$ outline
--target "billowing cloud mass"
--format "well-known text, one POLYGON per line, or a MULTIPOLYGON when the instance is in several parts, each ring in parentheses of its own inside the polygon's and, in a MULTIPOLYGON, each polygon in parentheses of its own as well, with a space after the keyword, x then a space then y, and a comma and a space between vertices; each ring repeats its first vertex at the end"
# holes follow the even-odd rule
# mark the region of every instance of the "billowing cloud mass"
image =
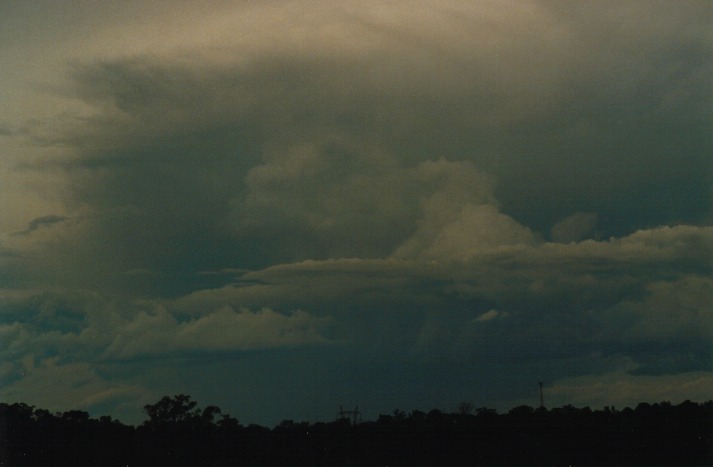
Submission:
POLYGON ((713 387, 713 130, 712 8, 707 1, 653 2, 456 2, 313 2, 124 2, 120 12, 110 4, 36 2, 0 6, 2 23, 23 34, 0 33, 7 71, 1 79, 0 175, 0 397, 59 410, 77 408, 140 423, 142 406, 166 394, 187 393, 249 422, 272 424, 284 419, 330 419, 340 403, 359 405, 367 418, 396 409, 453 409, 461 400, 502 409, 537 402, 537 381, 544 381, 548 404, 623 405, 651 399, 707 399, 713 387))

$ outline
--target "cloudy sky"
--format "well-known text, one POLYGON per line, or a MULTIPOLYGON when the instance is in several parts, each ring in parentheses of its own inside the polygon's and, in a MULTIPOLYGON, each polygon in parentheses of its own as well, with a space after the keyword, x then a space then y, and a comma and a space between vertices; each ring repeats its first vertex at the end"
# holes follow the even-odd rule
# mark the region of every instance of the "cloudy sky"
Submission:
POLYGON ((713 398, 713 4, 708 1, 264 1, 2 1, 0 14, 0 402, 21 401, 52 410, 79 409, 137 424, 145 418, 140 407, 165 395, 187 393, 204 405, 215 404, 244 423, 277 424, 281 419, 332 420, 339 406, 359 406, 367 420, 397 409, 453 410, 460 401, 506 410, 518 404, 538 405, 538 382, 543 381, 547 405, 625 406, 644 401, 704 401, 713 398))

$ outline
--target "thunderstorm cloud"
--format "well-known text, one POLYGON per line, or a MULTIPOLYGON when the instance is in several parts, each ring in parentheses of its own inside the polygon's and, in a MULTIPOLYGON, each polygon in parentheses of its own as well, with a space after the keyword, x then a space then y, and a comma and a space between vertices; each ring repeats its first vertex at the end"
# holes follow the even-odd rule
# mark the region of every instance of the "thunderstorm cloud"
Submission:
POLYGON ((60 3, 42 1, 0 5, 0 45, 8 71, 0 79, 3 108, 0 112, 0 281, 0 397, 58 409, 79 408, 139 423, 142 405, 178 392, 222 407, 247 422, 274 423, 282 419, 329 419, 340 403, 360 405, 368 418, 397 408, 452 409, 463 400, 500 409, 537 402, 537 381, 544 381, 548 404, 625 405, 648 399, 707 399, 713 389, 713 66, 710 2, 415 1, 407 3, 372 1, 184 2, 60 3))

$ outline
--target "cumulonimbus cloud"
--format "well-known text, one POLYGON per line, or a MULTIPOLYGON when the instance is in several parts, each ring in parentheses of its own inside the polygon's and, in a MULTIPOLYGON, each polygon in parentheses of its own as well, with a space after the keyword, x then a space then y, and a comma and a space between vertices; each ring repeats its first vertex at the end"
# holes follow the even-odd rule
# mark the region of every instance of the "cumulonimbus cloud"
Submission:
MULTIPOLYGON (((5 134, 2 140, 28 139, 34 157, 13 169, 12 176, 44 187, 57 205, 2 238, 2 355, 13 361, 0 369, 15 395, 58 368, 92 381, 87 392, 104 393, 116 377, 129 393, 141 385, 121 370, 126 365, 158 385, 144 369, 187 354, 206 356, 270 349, 281 354, 327 344, 341 359, 321 363, 381 375, 402 367, 423 375, 438 366, 459 387, 478 388, 475 375, 491 375, 510 401, 516 399, 513 381, 570 378, 638 372, 647 375, 704 370, 709 361, 701 348, 711 340, 708 318, 712 246, 710 130, 710 8, 704 3, 600 5, 541 2, 423 2, 404 7, 380 2, 290 2, 225 8, 226 14, 198 15, 195 38, 178 50, 149 41, 143 52, 77 60, 57 97, 83 109, 32 124, 12 124, 24 134, 5 134), (666 344, 667 364, 656 365, 655 343, 666 344), (22 380, 22 369, 36 361, 34 379, 22 380)), ((379 382, 365 377, 364 389, 379 382)))

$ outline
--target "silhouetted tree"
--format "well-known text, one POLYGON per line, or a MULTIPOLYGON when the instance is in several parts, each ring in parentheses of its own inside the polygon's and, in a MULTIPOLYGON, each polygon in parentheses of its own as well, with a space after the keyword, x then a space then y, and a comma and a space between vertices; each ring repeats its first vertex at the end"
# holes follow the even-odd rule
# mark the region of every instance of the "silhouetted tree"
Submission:
POLYGON ((0 465, 19 466, 61 465, 84 466, 108 466, 131 465, 145 466, 316 465, 533 465, 641 465, 710 465, 713 460, 713 400, 700 405, 689 401, 676 405, 666 402, 655 404, 642 403, 635 408, 595 410, 568 405, 548 410, 519 406, 502 415, 493 410, 480 407, 474 415, 457 409, 454 413, 394 410, 391 415, 382 415, 376 420, 353 424, 346 420, 312 423, 285 420, 272 429, 256 425, 245 427, 214 405, 201 410, 189 396, 181 394, 144 406, 149 419, 135 429, 107 416, 95 420, 86 412, 75 410, 55 414, 24 404, 0 404, 0 465))
POLYGON ((464 401, 459 403, 456 409, 458 414, 467 415, 471 415, 474 409, 474 405, 473 404, 469 402, 464 401))
POLYGON ((200 410, 195 409, 197 402, 191 400, 191 396, 180 394, 172 398, 165 396, 158 402, 152 405, 150 404, 144 406, 144 410, 150 418, 149 422, 155 424, 176 424, 192 420, 200 416, 200 410))

